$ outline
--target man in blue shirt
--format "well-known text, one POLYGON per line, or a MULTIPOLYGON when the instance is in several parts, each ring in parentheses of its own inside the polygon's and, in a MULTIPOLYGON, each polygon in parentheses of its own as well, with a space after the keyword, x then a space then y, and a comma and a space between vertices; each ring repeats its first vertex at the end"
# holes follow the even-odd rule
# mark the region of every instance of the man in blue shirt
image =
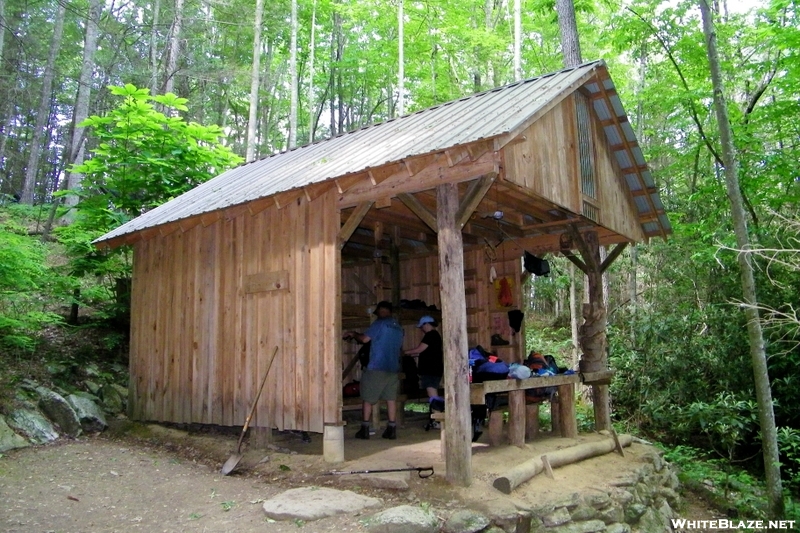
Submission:
POLYGON ((387 301, 381 301, 374 312, 378 317, 363 334, 352 331, 345 333, 344 339, 354 338, 361 343, 371 342, 368 366, 363 371, 360 386, 362 402, 362 426, 356 434, 356 438, 369 440, 369 429, 373 406, 381 400, 386 400, 389 423, 381 437, 388 439, 396 439, 396 401, 399 383, 400 359, 404 333, 401 326, 392 315, 392 304, 387 301))

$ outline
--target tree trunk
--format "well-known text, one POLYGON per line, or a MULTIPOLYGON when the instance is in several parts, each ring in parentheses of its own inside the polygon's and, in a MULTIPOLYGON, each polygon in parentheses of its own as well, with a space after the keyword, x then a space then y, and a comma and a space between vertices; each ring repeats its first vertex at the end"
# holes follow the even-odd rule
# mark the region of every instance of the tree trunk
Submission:
POLYGON ((158 28, 160 16, 161 4, 161 0, 154 0, 153 5, 152 26, 150 36, 149 50, 150 58, 151 79, 150 80, 150 94, 155 95, 158 90, 158 59, 157 42, 158 28))
MULTIPOLYGON (((69 165, 82 165, 84 157, 85 137, 85 128, 78 126, 89 117, 89 107, 92 85, 92 79, 95 63, 94 59, 97 48, 99 33, 99 21, 102 13, 103 5, 100 0, 90 0, 86 23, 86 29, 84 41, 83 59, 71 128, 69 137, 68 150, 65 155, 68 156, 64 166, 69 170, 69 165)), ((67 189, 77 189, 82 179, 82 174, 68 172, 67 189)), ((67 196, 65 200, 66 205, 73 206, 77 204, 78 198, 74 196, 67 196)))
POLYGON ((164 93, 170 93, 174 92, 174 86, 175 76, 177 72, 178 56, 180 52, 180 42, 184 4, 185 0, 175 0, 175 9, 173 22, 170 33, 170 43, 168 59, 166 71, 166 78, 164 86, 164 93))
POLYGON ((739 264, 750 348, 758 406, 758 414, 762 437, 762 448, 769 506, 768 516, 772 519, 782 518, 784 514, 778 444, 770 382, 760 321, 753 269, 747 251, 750 246, 746 217, 738 176, 738 158, 734 144, 725 97, 721 70, 718 56, 716 35, 711 12, 707 0, 699 0, 712 82, 716 115, 719 127, 727 190, 738 248, 737 260, 739 264))
POLYGON ((315 34, 316 12, 316 0, 313 0, 312 7, 311 30, 309 56, 309 78, 307 103, 309 114, 308 142, 313 144, 316 122, 316 116, 314 100, 315 50, 315 34))
POLYGON ((558 16, 564 66, 567 67, 576 67, 582 63, 582 59, 576 22, 573 0, 556 0, 556 8, 558 16))
POLYGON ((254 30, 253 51, 251 71, 251 81, 246 146, 246 161, 249 162, 255 160, 256 132, 259 88, 260 80, 261 37, 264 0, 257 0, 255 9, 254 30))
POLYGON ((570 280, 569 295, 570 322, 572 345, 572 359, 570 367, 574 369, 577 368, 579 357, 578 317, 578 310, 576 290, 576 279, 575 266, 570 261, 569 266, 569 276, 570 280))
POLYGON ((4 47, 5 29, 7 23, 5 19, 5 0, 0 0, 0 65, 3 64, 3 55, 4 47))
POLYGON ((291 27, 290 50, 290 81, 291 85, 290 98, 290 105, 289 138, 288 144, 290 149, 295 148, 297 141, 297 124, 298 102, 298 82, 297 59, 297 33, 298 29, 297 12, 297 0, 291 0, 291 27))
POLYGON ((398 98, 397 115, 400 116, 404 115, 404 90, 405 85, 404 62, 404 0, 399 0, 398 5, 398 52, 399 56, 398 65, 398 98))
POLYGON ((515 81, 518 81, 522 79, 521 57, 521 0, 514 0, 514 73, 515 81))
POLYGON ((445 427, 446 459, 446 477, 449 482, 461 486, 468 486, 471 482, 471 434, 470 395, 467 360, 464 356, 468 350, 466 306, 465 302, 463 244, 461 230, 456 221, 456 214, 459 208, 458 184, 442 184, 437 187, 437 219, 442 315, 449 318, 442 332, 443 337, 445 380, 445 410, 447 414, 447 423, 445 427))
POLYGON ((33 204, 36 185, 36 178, 40 159, 43 148, 42 142, 45 129, 50 117, 50 105, 52 94, 52 86, 55 73, 55 64, 62 39, 66 7, 64 3, 59 3, 50 47, 43 77, 41 96, 30 146, 30 151, 26 169, 24 186, 21 198, 21 203, 33 204))

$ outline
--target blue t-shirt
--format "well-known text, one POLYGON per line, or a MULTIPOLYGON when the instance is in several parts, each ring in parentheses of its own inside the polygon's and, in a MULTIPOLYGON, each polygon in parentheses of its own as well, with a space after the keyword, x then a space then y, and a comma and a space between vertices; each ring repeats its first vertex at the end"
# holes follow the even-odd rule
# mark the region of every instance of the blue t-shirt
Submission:
POLYGON ((367 369, 389 372, 400 372, 400 352, 402 348, 404 332, 402 328, 395 318, 391 317, 376 319, 366 331, 365 335, 371 339, 370 358, 367 369))

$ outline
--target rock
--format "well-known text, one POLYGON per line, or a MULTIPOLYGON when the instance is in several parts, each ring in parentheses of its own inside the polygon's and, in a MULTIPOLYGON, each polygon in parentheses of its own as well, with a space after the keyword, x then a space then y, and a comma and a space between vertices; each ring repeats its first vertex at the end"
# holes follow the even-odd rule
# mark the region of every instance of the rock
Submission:
POLYGON ((62 432, 71 437, 76 437, 80 435, 82 431, 80 420, 74 410, 62 396, 42 386, 36 388, 39 398, 38 404, 43 413, 53 422, 61 428, 62 432))
POLYGON ((625 510, 625 521, 630 524, 634 524, 640 520, 640 519, 648 509, 646 506, 640 503, 631 503, 625 510))
POLYGON ((619 522, 624 522, 625 518, 624 512, 622 507, 617 505, 611 505, 606 508, 600 511, 599 510, 598 518, 602 520, 606 524, 611 524, 619 522))
POLYGON ((634 494, 635 498, 638 503, 649 504, 652 500, 653 491, 651 487, 644 483, 639 482, 636 486, 634 490, 634 494))
POLYGON ((570 522, 572 518, 571 517, 569 511, 564 507, 560 507, 551 513, 542 517, 543 522, 546 527, 550 527, 559 526, 566 523, 570 522))
POLYGON ((674 513, 672 509, 669 504, 665 501, 661 505, 658 510, 664 519, 666 523, 670 523, 671 519, 674 518, 674 513))
POLYGON ((601 532, 606 530, 606 526, 601 520, 589 520, 591 521, 579 522, 575 522, 565 525, 547 530, 548 533, 592 533, 601 532))
POLYGON ((99 406, 93 401, 87 398, 73 394, 67 396, 67 401, 77 415, 79 419, 81 427, 85 432, 100 432, 106 429, 108 425, 106 421, 103 413, 99 406))
POLYGON ((658 533, 671 531, 670 522, 659 512, 652 508, 648 508, 641 517, 639 523, 639 528, 643 531, 649 533, 658 533))
POLYGON ((638 476, 643 479, 655 472, 655 467, 651 464, 645 464, 636 471, 638 476))
POLYGON ((570 497, 565 499, 558 502, 553 505, 553 509, 559 507, 567 507, 568 510, 571 511, 575 509, 581 505, 583 501, 580 494, 576 492, 577 493, 573 493, 570 497))
POLYGON ((114 388, 108 385, 106 385, 101 388, 102 404, 105 411, 110 414, 115 414, 125 412, 123 400, 118 391, 114 388))
POLYGON ((479 502, 475 502, 472 507, 476 511, 480 512, 486 516, 497 526, 505 531, 517 531, 517 527, 521 520, 526 514, 519 511, 517 507, 504 495, 499 495, 502 497, 489 497, 479 502))
POLYGON ((4 417, 0 414, 0 452, 4 452, 10 450, 30 446, 29 442, 23 437, 14 432, 8 425, 4 417))
POLYGON ((616 489, 611 493, 611 497, 613 500, 621 505, 626 506, 634 500, 634 496, 630 491, 616 489))
POLYGON ((285 491, 263 502, 263 508, 267 517, 276 520, 315 520, 344 513, 357 513, 366 508, 375 507, 382 504, 380 499, 363 496, 350 491, 343 491, 329 488, 303 487, 285 491))
POLYGON ((582 505, 578 507, 571 513, 571 517, 573 521, 584 521, 593 519, 598 517, 598 511, 594 508, 590 506, 586 505, 582 505))
POLYGON ((34 409, 30 408, 20 408, 13 411, 9 416, 8 421, 12 427, 26 436, 33 442, 38 444, 42 444, 56 440, 60 436, 51 422, 40 413, 34 409))
POLYGON ((452 514, 444 524, 443 533, 477 533, 483 530, 489 526, 491 522, 487 517, 482 514, 469 510, 459 510, 452 514))
POLYGON ((655 452, 651 452, 644 455, 642 459, 652 464, 654 468, 655 472, 659 472, 663 469, 664 465, 664 461, 660 454, 655 452))
POLYGON ((101 387, 100 385, 92 381, 88 380, 87 379, 84 383, 84 384, 89 391, 94 395, 98 395, 100 391, 101 387))
POLYGON ((606 533, 631 533, 631 528, 628 524, 622 523, 618 523, 607 526, 606 533))
POLYGON ((85 398, 92 401, 96 403, 100 403, 101 399, 93 394, 83 391, 77 391, 73 393, 71 394, 73 394, 80 397, 85 398))
POLYGON ((666 500, 671 507, 677 507, 679 500, 679 496, 677 492, 672 489, 668 487, 662 487, 657 490, 657 494, 666 500))
POLYGON ((373 515, 362 521, 367 527, 368 531, 378 533, 435 533, 438 529, 438 520, 435 514, 431 511, 418 506, 403 505, 385 510, 373 515))
POLYGON ((593 507, 597 509, 607 506, 611 501, 610 495, 604 491, 599 491, 583 496, 586 504, 593 507))
POLYGON ((496 526, 492 526, 492 527, 485 531, 485 533, 505 533, 502 529, 496 526))

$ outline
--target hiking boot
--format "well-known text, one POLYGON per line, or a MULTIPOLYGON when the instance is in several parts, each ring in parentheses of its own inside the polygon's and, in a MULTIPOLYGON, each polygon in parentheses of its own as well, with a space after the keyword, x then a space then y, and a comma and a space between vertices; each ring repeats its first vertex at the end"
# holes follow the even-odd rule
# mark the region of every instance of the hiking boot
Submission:
POLYGON ((370 432, 368 427, 362 425, 358 432, 355 434, 355 438, 365 440, 369 440, 370 436, 370 432))
POLYGON ((500 334, 495 334, 491 336, 491 345, 494 346, 501 346, 510 345, 509 341, 502 338, 500 334))
POLYGON ((382 435, 382 438, 393 440, 396 440, 397 436, 396 435, 396 426, 388 426, 385 430, 382 435))

